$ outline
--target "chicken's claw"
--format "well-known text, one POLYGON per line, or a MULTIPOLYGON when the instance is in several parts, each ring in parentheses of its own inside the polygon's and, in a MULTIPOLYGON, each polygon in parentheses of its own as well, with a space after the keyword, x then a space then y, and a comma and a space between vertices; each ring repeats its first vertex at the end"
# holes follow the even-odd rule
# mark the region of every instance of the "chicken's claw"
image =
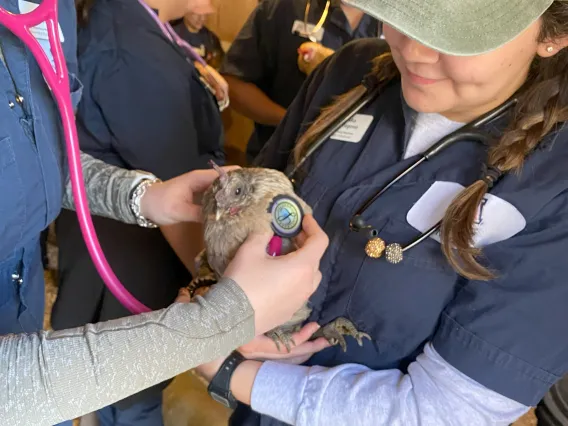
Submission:
POLYGON ((364 338, 371 340, 371 337, 365 333, 359 332, 353 323, 346 318, 340 317, 318 330, 312 338, 323 337, 327 339, 330 344, 335 345, 339 344, 345 353, 347 349, 347 344, 344 336, 350 336, 356 339, 359 345, 362 346, 364 338))
POLYGON ((286 348, 289 353, 292 349, 292 345, 296 346, 291 333, 277 328, 273 330, 266 333, 266 336, 271 338, 274 342, 278 350, 280 351, 280 343, 282 343, 286 348))

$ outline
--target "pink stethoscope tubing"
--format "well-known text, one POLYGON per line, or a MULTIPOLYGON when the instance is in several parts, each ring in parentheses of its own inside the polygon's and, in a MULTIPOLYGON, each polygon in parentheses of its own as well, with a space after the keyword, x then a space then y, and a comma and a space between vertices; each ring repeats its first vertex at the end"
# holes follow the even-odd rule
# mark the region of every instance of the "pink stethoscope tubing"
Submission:
POLYGON ((49 87, 56 101, 61 116, 66 145, 74 200, 80 226, 87 248, 97 270, 109 290, 133 315, 151 310, 130 294, 117 278, 104 255, 94 228, 88 206, 81 163, 77 132, 71 98, 68 72, 58 32, 58 13, 57 0, 43 0, 36 9, 28 13, 22 14, 14 14, 0 7, 0 23, 6 27, 28 47, 36 60, 49 87), (30 28, 46 22, 49 42, 54 61, 54 70, 42 47, 31 33, 30 28))

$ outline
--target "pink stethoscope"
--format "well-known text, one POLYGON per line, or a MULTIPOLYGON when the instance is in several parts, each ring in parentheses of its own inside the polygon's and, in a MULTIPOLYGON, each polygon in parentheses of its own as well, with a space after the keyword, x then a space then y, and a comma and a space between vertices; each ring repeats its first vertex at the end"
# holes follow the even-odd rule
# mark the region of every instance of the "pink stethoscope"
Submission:
MULTIPOLYGON (((6 27, 28 47, 36 60, 57 104, 61 117, 65 139, 74 200, 80 226, 87 248, 97 270, 111 293, 116 297, 118 301, 134 314, 148 312, 152 310, 140 302, 122 285, 110 266, 103 252, 94 228, 88 205, 80 159, 80 150, 71 98, 68 71, 58 33, 58 9, 57 0, 43 0, 33 11, 23 14, 14 14, 0 7, 0 23, 6 27), (31 33, 30 29, 45 22, 47 28, 49 43, 54 62, 53 66, 39 43, 31 33)), ((203 60, 189 45, 179 38, 172 28, 172 33, 156 17, 156 21, 169 40, 174 41, 187 50, 193 58, 204 64, 203 60)), ((151 16, 155 16, 152 10, 139 0, 144 7, 149 9, 151 16)))

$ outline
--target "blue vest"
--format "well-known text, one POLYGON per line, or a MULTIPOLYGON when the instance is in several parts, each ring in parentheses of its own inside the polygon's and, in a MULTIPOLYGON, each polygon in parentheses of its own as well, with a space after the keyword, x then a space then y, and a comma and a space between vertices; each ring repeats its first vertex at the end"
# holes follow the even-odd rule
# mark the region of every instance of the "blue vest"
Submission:
MULTIPOLYGON (((17 322, 12 330, 10 319, 4 315, 7 304, 18 302, 13 296, 33 287, 35 294, 43 300, 43 280, 40 258, 37 252, 39 233, 53 221, 60 211, 63 189, 62 172, 66 166, 60 115, 35 59, 21 41, 5 28, 0 26, 0 43, 5 64, 0 63, 0 272, 0 333, 21 330, 17 322), (19 283, 15 294, 14 283, 19 283), (12 275, 20 277, 12 281, 12 275)), ((73 0, 60 0, 59 4, 59 20, 64 39, 63 46, 69 69, 72 95, 75 107, 80 99, 81 86, 75 75, 77 67, 76 58, 76 18, 73 0)), ((14 13, 18 13, 25 8, 28 2, 13 0, 0 0, 0 6, 14 13)), ((25 331, 33 331, 30 323, 25 331)), ((36 310, 43 307, 38 301, 36 310)))

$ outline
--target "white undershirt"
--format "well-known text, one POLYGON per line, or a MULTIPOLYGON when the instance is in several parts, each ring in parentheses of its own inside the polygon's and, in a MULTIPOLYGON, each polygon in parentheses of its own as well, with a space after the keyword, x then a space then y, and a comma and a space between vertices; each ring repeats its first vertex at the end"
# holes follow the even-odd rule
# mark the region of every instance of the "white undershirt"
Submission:
POLYGON ((408 158, 422 153, 432 146, 441 139, 464 125, 463 123, 452 121, 441 115, 436 113, 418 113, 415 118, 412 133, 405 148, 404 159, 408 158))

